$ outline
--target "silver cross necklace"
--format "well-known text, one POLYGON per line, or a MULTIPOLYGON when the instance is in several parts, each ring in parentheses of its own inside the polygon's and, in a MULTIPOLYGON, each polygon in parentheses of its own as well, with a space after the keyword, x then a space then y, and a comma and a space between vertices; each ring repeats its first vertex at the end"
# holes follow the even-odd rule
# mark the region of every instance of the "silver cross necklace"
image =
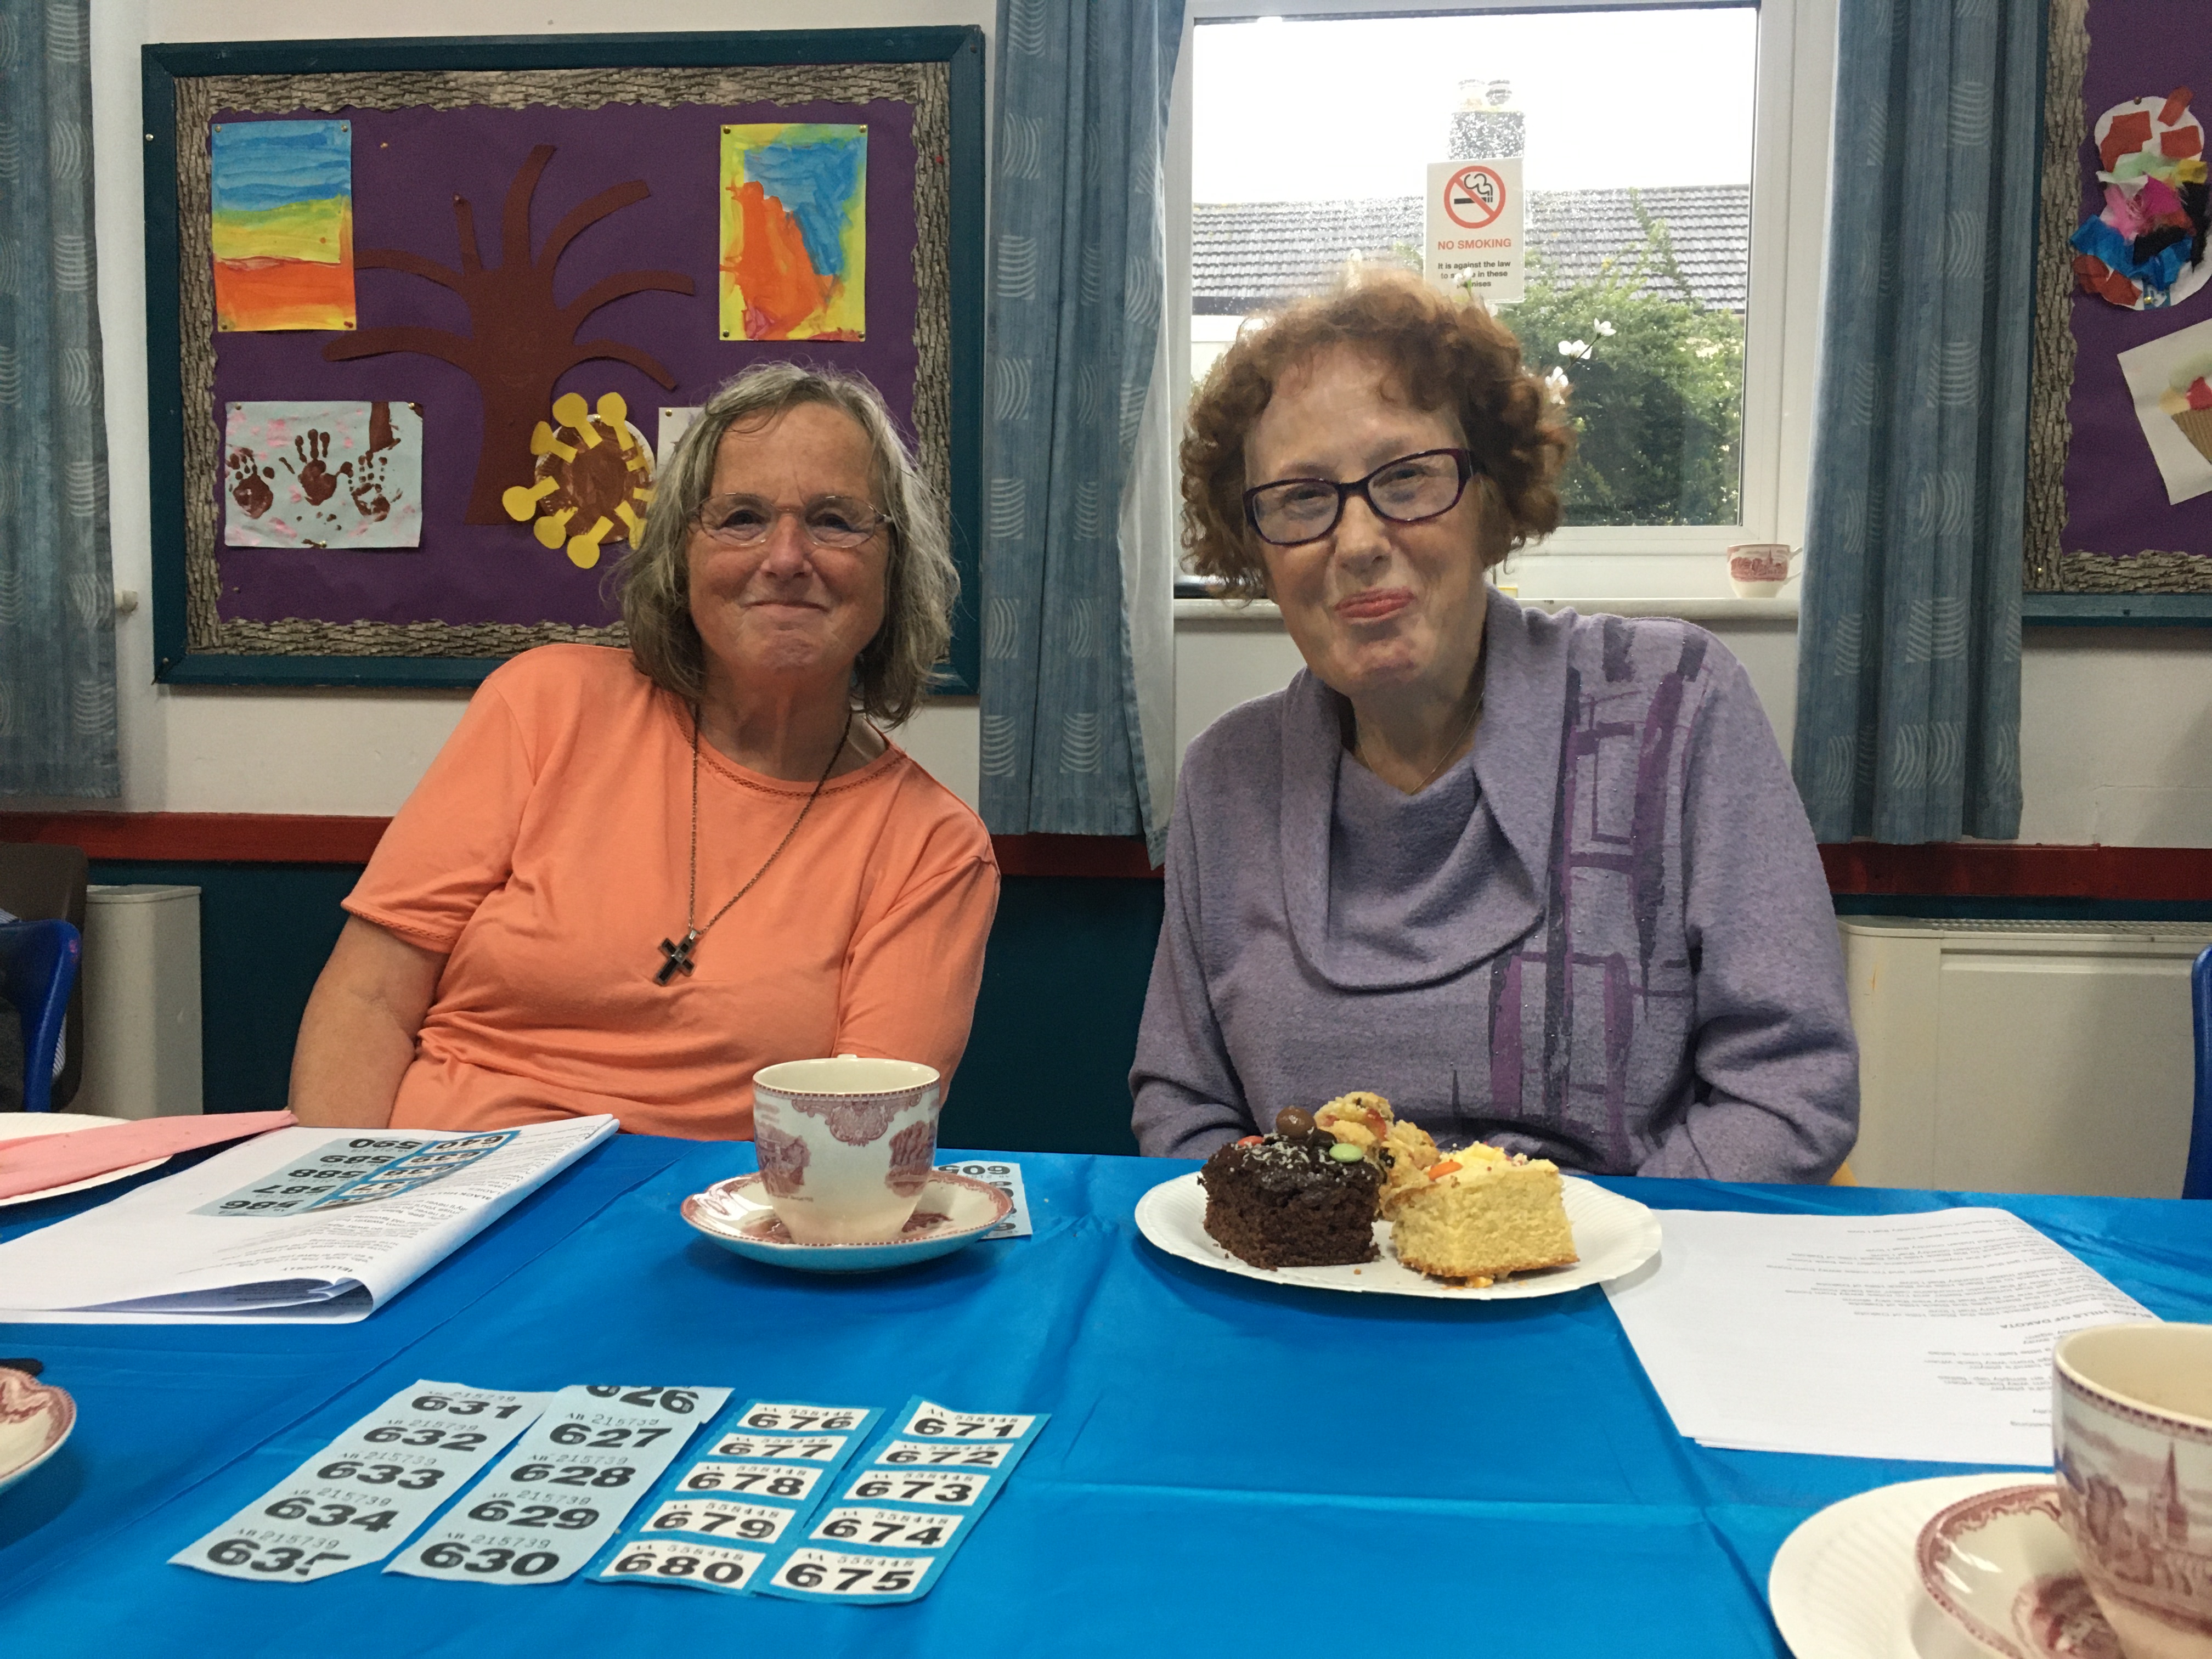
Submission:
POLYGON ((702 926, 696 920, 696 866, 699 821, 700 708, 692 704, 690 849, 687 895, 686 931, 680 943, 664 939, 658 946, 665 959, 653 975, 656 984, 668 986, 678 970, 689 976, 695 971, 694 955, 704 936, 762 878, 784 850, 814 805, 850 738, 852 718, 850 713, 838 744, 796 817, 779 843, 750 879, 702 926))

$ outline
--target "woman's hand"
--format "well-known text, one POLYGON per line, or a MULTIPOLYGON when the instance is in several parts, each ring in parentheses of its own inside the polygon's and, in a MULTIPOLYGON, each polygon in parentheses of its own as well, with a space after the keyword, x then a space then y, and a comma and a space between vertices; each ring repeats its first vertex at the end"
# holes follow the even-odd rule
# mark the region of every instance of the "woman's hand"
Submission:
POLYGON ((416 1054, 416 1041, 447 957, 411 942, 387 928, 350 916, 314 988, 302 1019, 291 1068, 289 1106, 301 1124, 315 1126, 381 1128, 390 1122, 401 1078, 416 1054))

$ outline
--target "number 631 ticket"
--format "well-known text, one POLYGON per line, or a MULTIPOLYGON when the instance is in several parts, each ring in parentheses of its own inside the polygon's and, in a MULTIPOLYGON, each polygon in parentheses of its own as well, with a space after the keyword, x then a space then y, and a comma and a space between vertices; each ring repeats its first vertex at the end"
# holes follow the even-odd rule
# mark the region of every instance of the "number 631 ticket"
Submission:
POLYGON ((383 1559, 542 1413, 552 1394, 501 1392, 422 1380, 395 1395, 236 1516, 170 1559, 175 1564, 250 1581, 298 1584, 383 1559))
POLYGON ((574 1385, 553 1395, 542 1416, 495 1468, 428 1534, 386 1567, 386 1572, 502 1585, 558 1583, 576 1572, 616 1531, 703 1420, 720 1408, 731 1391, 720 1388, 641 1388, 574 1385))

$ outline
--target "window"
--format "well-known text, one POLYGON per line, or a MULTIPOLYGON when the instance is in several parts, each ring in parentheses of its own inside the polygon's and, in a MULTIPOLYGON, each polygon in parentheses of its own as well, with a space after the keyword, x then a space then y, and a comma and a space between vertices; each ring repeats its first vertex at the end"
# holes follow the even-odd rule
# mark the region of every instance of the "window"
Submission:
POLYGON ((1170 269, 1189 271, 1175 346, 1182 393, 1226 347, 1244 316, 1329 283, 1351 259, 1420 264, 1428 163, 1522 155, 1528 262, 1524 297, 1497 307, 1532 368, 1565 384, 1579 449, 1564 483, 1565 527, 1511 560, 1498 579, 1533 599, 1726 599, 1723 548, 1741 541, 1800 541, 1824 228, 1832 0, 1759 0, 1704 6, 1611 3, 1535 12, 1382 3, 1346 17, 1340 0, 1277 0, 1277 15, 1253 17, 1254 0, 1194 0, 1169 155, 1170 269))

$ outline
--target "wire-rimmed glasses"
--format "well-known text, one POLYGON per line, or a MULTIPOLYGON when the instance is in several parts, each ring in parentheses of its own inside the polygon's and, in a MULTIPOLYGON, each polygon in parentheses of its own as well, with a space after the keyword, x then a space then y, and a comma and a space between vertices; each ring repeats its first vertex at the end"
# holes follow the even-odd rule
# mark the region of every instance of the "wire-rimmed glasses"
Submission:
POLYGON ((787 514, 798 519, 803 534, 815 546, 844 549, 858 548, 892 521, 865 503, 843 495, 817 495, 798 508, 781 507, 757 495, 732 493, 708 497, 695 514, 695 522, 707 538, 726 545, 743 547, 758 544, 769 537, 777 521, 787 514))
POLYGON ((1274 545, 1295 545, 1324 538, 1337 526, 1346 497, 1358 495, 1379 517, 1395 523, 1416 523, 1441 515, 1456 505, 1479 467, 1470 450, 1444 447, 1390 459, 1362 478, 1343 483, 1321 478, 1291 478, 1264 483, 1243 492, 1247 519, 1261 538, 1274 545))

